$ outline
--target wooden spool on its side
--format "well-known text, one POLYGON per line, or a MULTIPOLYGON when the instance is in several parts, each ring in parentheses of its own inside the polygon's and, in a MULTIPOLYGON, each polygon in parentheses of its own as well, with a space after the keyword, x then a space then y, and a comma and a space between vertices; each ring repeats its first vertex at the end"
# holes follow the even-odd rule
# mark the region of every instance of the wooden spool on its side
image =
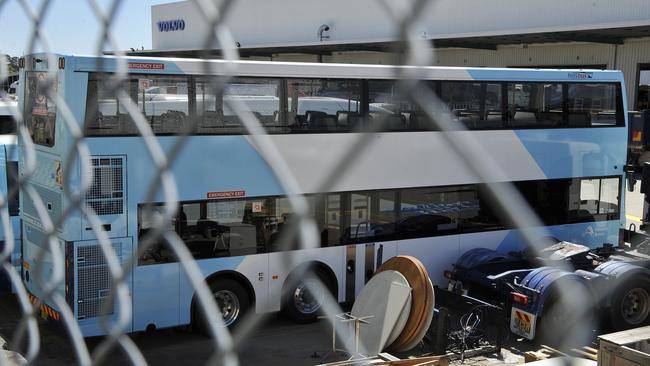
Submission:
POLYGON ((407 280, 412 289, 412 298, 410 314, 403 331, 392 344, 388 346, 389 350, 398 352, 410 349, 421 340, 420 336, 425 334, 430 322, 430 315, 433 309, 433 289, 426 270, 423 265, 417 258, 409 256, 397 256, 390 259, 379 267, 377 273, 388 270, 395 270, 401 273, 407 280))

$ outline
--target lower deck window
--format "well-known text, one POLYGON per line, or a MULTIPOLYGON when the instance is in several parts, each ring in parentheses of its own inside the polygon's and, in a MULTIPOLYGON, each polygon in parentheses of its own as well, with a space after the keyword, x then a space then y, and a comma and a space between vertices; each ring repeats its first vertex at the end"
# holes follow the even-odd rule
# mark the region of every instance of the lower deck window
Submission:
MULTIPOLYGON (((431 187, 332 193, 307 196, 311 217, 316 223, 319 233, 317 245, 323 247, 499 230, 512 228, 488 198, 484 185, 464 185, 462 186, 431 187)), ((175 216, 164 230, 176 233, 196 259, 246 255, 299 249, 298 239, 292 229, 298 220, 287 197, 275 196, 224 200, 209 200, 180 202, 175 216)), ((515 182, 516 187, 546 226, 620 219, 619 207, 620 177, 565 179, 515 182)), ((138 233, 140 241, 152 235, 153 229, 160 226, 163 204, 139 205, 138 214, 138 233)), ((159 234, 145 250, 141 250, 140 264, 164 263, 176 260, 168 244, 159 234)))

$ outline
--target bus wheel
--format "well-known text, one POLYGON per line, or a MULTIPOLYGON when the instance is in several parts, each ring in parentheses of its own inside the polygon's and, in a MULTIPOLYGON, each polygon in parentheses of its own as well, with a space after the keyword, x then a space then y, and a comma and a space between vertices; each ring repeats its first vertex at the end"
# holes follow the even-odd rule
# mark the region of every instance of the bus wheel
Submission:
POLYGON ((321 311, 321 307, 328 293, 334 293, 334 287, 329 277, 321 271, 308 271, 300 278, 294 275, 290 276, 283 291, 282 308, 282 313, 291 320, 298 323, 308 323, 316 321, 317 317, 321 311))
POLYGON ((615 292, 611 310, 611 321, 615 329, 622 330, 646 325, 650 324, 650 279, 643 277, 636 277, 621 283, 619 288, 615 292))
MULTIPOLYGON (((214 299, 222 315, 224 325, 231 328, 237 325, 246 312, 249 310, 251 303, 249 295, 244 287, 238 282, 232 279, 226 278, 213 280, 210 284, 210 288, 214 299)), ((210 333, 209 328, 199 304, 195 300, 195 318, 200 331, 206 334, 210 333)))

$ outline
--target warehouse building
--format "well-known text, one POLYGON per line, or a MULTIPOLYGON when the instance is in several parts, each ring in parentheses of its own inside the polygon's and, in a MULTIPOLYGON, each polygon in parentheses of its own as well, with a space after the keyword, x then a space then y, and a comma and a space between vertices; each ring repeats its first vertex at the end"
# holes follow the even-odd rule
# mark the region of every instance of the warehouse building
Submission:
MULTIPOLYGON (((649 109, 648 92, 650 81, 650 2, 645 0, 555 0, 537 1, 505 0, 478 1, 474 0, 437 0, 418 13, 417 22, 410 22, 410 28, 425 45, 431 47, 431 65, 447 66, 620 69, 625 73, 629 109, 649 109)), ((205 38, 211 25, 205 20, 204 11, 198 8, 192 0, 152 6, 152 50, 137 51, 133 54, 197 57, 208 53, 218 58, 224 48, 238 47, 243 58, 267 60, 358 63, 397 64, 404 62, 404 44, 398 39, 399 28, 392 15, 397 9, 388 10, 379 0, 330 1, 298 0, 250 0, 234 2, 225 23, 232 33, 232 44, 224 46, 205 38)))

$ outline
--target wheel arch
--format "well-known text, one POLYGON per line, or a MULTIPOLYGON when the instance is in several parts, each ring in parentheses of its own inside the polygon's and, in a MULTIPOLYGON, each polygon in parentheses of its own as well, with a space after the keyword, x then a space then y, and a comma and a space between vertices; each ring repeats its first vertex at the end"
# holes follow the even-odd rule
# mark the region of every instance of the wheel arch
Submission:
POLYGON ((539 267, 532 271, 523 279, 522 284, 534 290, 537 294, 534 296, 535 300, 529 308, 533 313, 540 317, 544 315, 544 310, 552 305, 553 299, 557 296, 561 296, 565 287, 569 287, 578 285, 583 287, 586 294, 594 298, 593 289, 590 287, 585 279, 576 273, 553 267, 539 267))
MULTIPOLYGON (((250 282, 245 276, 238 272, 231 270, 223 270, 214 273, 205 278, 204 282, 209 286, 213 282, 218 280, 229 279, 233 280, 239 283, 243 286, 247 293, 249 297, 250 303, 254 309, 256 300, 254 288, 250 282)), ((197 295, 195 290, 191 300, 190 313, 190 322, 194 323, 196 316, 196 311, 198 310, 196 302, 197 295)))
POLYGON ((334 271, 330 266, 325 263, 321 261, 316 260, 312 260, 301 264, 291 270, 285 279, 282 286, 282 293, 284 294, 286 287, 290 282, 291 279, 298 273, 311 270, 322 273, 327 276, 333 286, 332 292, 334 296, 338 299, 338 289, 339 285, 338 280, 334 271))

